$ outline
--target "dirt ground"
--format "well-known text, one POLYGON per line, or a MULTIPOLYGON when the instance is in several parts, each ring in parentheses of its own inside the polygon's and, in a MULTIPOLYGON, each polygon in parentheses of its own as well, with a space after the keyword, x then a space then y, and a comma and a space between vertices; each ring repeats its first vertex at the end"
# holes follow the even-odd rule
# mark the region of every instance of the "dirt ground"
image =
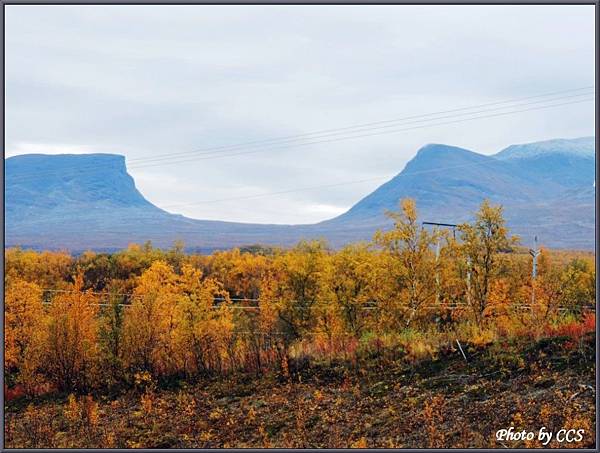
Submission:
POLYGON ((324 448, 363 447, 381 448, 458 447, 498 448, 543 447, 537 435, 541 427, 554 434, 547 447, 593 448, 595 436, 594 338, 589 338, 584 346, 569 351, 559 339, 539 343, 518 353, 465 346, 468 362, 457 351, 449 351, 432 360, 416 364, 372 358, 355 368, 339 363, 319 363, 304 367, 285 377, 275 373, 260 377, 239 374, 225 379, 205 379, 194 384, 180 382, 170 388, 131 389, 116 395, 95 395, 68 399, 66 395, 50 395, 31 401, 20 399, 6 403, 5 447, 169 448, 262 447, 324 448), (497 440, 496 432, 513 426, 515 431, 533 432, 536 438, 529 440, 497 440), (561 430, 584 430, 580 442, 561 442, 561 430))

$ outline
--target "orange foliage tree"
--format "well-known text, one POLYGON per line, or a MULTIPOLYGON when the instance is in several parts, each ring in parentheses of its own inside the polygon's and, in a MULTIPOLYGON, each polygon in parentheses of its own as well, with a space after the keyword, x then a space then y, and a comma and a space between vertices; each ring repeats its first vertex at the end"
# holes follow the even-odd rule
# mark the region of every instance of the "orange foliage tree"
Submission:
POLYGON ((83 277, 79 273, 69 292, 59 293, 53 300, 48 311, 45 328, 45 348, 42 368, 56 386, 61 390, 74 390, 85 391, 97 384, 99 358, 97 313, 98 309, 98 301, 95 295, 88 292, 82 291, 83 277))

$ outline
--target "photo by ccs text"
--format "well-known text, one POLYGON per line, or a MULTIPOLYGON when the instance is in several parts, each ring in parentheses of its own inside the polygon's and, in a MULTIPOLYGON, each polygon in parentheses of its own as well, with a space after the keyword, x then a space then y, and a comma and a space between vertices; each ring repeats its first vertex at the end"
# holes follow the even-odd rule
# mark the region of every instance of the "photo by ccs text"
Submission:
POLYGON ((540 428, 538 432, 521 430, 522 431, 517 431, 512 427, 505 429, 501 429, 496 432, 496 441, 507 441, 532 440, 536 439, 542 442, 543 445, 546 445, 554 439, 560 443, 572 443, 581 442, 585 431, 582 429, 562 429, 554 433, 548 430, 544 427, 540 428))

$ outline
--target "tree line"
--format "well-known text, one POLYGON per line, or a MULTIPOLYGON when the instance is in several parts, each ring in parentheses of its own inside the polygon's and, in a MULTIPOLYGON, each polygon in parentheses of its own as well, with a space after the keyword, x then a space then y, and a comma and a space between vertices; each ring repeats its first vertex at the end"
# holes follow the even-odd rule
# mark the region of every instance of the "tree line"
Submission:
POLYGON ((541 336, 564 322, 583 319, 585 307, 595 305, 595 269, 593 255, 541 250, 536 280, 531 279, 531 259, 505 225, 501 208, 484 201, 472 222, 457 226, 457 237, 442 229, 428 229, 419 222, 414 200, 403 199, 398 212, 388 212, 394 227, 376 233, 370 242, 355 243, 334 251, 323 241, 303 241, 288 249, 255 246, 218 252, 208 255, 186 254, 180 242, 169 250, 154 249, 151 244, 134 245, 114 254, 88 252, 75 257, 63 252, 38 252, 16 248, 5 250, 5 374, 8 385, 20 385, 31 395, 45 386, 63 391, 88 392, 94 389, 135 385, 145 380, 194 379, 242 370, 260 373, 276 370, 287 374, 291 358, 314 357, 346 360, 356 364, 362 357, 390 352, 414 359, 431 355, 441 342, 451 339, 484 343, 500 336, 530 335, 541 336))

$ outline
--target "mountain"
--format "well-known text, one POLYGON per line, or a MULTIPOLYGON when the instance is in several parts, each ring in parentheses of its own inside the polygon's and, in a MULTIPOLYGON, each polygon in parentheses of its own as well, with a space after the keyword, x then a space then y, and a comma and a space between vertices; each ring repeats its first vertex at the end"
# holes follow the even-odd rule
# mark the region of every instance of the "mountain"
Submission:
POLYGON ((483 198, 503 205, 506 219, 513 233, 520 235, 524 245, 528 245, 537 234, 545 245, 552 247, 594 249, 595 203, 595 190, 593 186, 595 167, 594 137, 573 140, 555 140, 512 146, 492 156, 486 156, 465 149, 439 144, 425 145, 399 174, 351 207, 346 213, 320 224, 327 227, 352 225, 356 229, 360 226, 370 231, 391 226, 380 213, 387 209, 397 209, 399 199, 406 196, 415 198, 421 219, 445 223, 459 223, 472 220, 483 198))
MULTIPOLYGON (((7 246, 16 245, 35 248, 64 248, 76 251, 89 249, 112 250, 125 247, 130 243, 151 240, 158 246, 167 247, 178 239, 204 250, 238 245, 237 239, 242 237, 242 241, 261 242, 269 226, 189 219, 183 216, 169 213, 148 202, 136 188, 133 178, 127 173, 124 156, 108 154, 54 155, 31 154, 11 157, 5 160, 5 240, 7 246)), ((285 238, 287 227, 281 227, 276 233, 285 238)))
POLYGON ((495 157, 506 162, 513 162, 527 170, 528 175, 535 179, 556 182, 568 187, 591 187, 595 179, 595 137, 584 137, 576 139, 558 139, 528 144, 513 145, 499 152, 495 157))
POLYGON ((520 165, 483 155, 461 148, 438 144, 430 144, 421 148, 401 173, 360 201, 347 212, 328 222, 343 223, 349 221, 378 222, 379 214, 386 209, 396 209, 399 199, 409 196, 415 199, 419 210, 424 213, 430 213, 436 221, 451 223, 467 220, 483 199, 487 198, 501 204, 527 203, 534 199, 541 199, 547 192, 560 193, 561 187, 551 182, 545 189, 528 182, 520 165))
POLYGON ((377 228, 389 228, 391 224, 384 214, 385 210, 397 209, 399 200, 404 197, 416 198, 420 219, 448 223, 470 221, 483 199, 502 204, 512 232, 521 235, 526 246, 536 233, 544 245, 552 247, 594 249, 595 201, 594 175, 595 167, 594 138, 589 138, 556 140, 511 146, 490 157, 462 148, 432 143, 421 148, 400 173, 358 202, 341 216, 312 225, 271 225, 199 220, 169 213, 147 201, 135 186, 135 182, 127 172, 124 156, 109 154, 61 155, 21 155, 5 159, 5 245, 38 248, 65 248, 76 252, 87 249, 110 250, 126 247, 129 243, 150 240, 159 247, 169 247, 179 238, 189 247, 202 251, 259 243, 274 245, 290 245, 303 238, 325 238, 336 247, 352 241, 370 239, 377 228))
POLYGON ((99 210, 126 208, 138 208, 150 210, 160 210, 144 198, 135 186, 134 180, 126 171, 124 156, 107 154, 69 155, 50 156, 39 154, 30 154, 7 159, 5 163, 5 173, 7 181, 7 190, 6 211, 8 220, 13 221, 18 219, 29 218, 42 212, 50 212, 55 209, 73 211, 84 210, 91 206, 99 210))

